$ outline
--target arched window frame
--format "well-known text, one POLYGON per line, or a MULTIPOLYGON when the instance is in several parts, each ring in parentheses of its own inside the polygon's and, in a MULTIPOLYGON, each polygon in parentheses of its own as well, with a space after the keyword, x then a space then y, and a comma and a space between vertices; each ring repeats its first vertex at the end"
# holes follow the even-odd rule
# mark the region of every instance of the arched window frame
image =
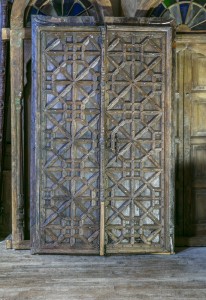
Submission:
POLYGON ((177 29, 178 32, 201 32, 206 30, 206 0, 205 2, 197 0, 197 1, 186 0, 180 1, 171 1, 165 0, 167 1, 161 1, 161 3, 154 8, 149 11, 149 16, 154 17, 168 17, 176 19, 177 29))

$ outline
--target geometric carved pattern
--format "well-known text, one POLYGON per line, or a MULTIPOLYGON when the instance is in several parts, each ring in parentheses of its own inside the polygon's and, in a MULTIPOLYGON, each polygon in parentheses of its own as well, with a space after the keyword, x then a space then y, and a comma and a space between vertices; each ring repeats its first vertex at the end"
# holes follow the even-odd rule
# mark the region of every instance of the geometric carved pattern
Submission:
POLYGON ((38 45, 35 49, 34 56, 35 66, 34 81, 39 85, 34 93, 33 121, 35 125, 33 143, 35 162, 32 166, 35 178, 31 196, 35 214, 31 217, 33 244, 33 253, 45 252, 96 253, 141 252, 155 252, 170 251, 170 226, 169 205, 171 189, 169 185, 170 168, 170 128, 166 131, 166 114, 170 123, 168 109, 170 105, 170 89, 165 86, 171 76, 166 77, 166 64, 171 65, 170 55, 166 56, 166 49, 171 46, 171 29, 152 28, 149 32, 144 26, 134 27, 112 27, 103 28, 97 27, 74 27, 70 28, 65 26, 49 27, 39 30, 39 22, 45 19, 37 17, 34 40, 38 45))
POLYGON ((41 172, 42 176, 41 183, 41 194, 40 198, 41 216, 40 224, 43 247, 52 248, 66 248, 72 250, 78 249, 98 252, 99 244, 99 213, 100 209, 99 198, 99 147, 98 140, 100 129, 100 81, 101 55, 99 40, 99 32, 67 32, 43 32, 41 47, 42 70, 41 79, 42 84, 41 91, 42 102, 40 111, 41 115, 41 135, 42 149, 41 172))
POLYGON ((106 152, 106 173, 107 179, 106 200, 106 216, 105 225, 107 250, 117 252, 119 248, 128 250, 136 248, 162 248, 164 240, 164 184, 163 180, 164 160, 164 108, 165 72, 165 33, 155 34, 147 32, 118 32, 113 31, 108 33, 107 60, 107 78, 106 93, 108 94, 106 106, 106 129, 108 142, 106 152))

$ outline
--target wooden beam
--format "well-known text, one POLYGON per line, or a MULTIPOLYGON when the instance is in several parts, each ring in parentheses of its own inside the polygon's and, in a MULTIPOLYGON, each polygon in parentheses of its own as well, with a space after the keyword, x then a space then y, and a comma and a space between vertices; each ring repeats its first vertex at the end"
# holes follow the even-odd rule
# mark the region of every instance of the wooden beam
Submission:
MULTIPOLYGON (((2 40, 8 41, 9 40, 10 40, 11 31, 10 28, 2 28, 2 40)), ((22 38, 25 39, 31 39, 31 29, 29 28, 24 28, 20 31, 22 31, 22 38)))

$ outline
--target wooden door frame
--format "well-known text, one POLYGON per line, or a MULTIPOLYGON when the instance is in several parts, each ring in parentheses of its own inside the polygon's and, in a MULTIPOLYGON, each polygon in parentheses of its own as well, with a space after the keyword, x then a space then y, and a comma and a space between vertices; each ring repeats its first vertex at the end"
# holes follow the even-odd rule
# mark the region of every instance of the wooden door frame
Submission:
MULTIPOLYGON (((15 0, 12 7, 10 23, 11 23, 10 30, 4 30, 4 39, 10 39, 10 53, 11 65, 10 69, 11 73, 11 127, 12 135, 11 133, 12 143, 12 247, 15 249, 26 249, 30 248, 30 241, 25 241, 24 232, 24 213, 23 177, 23 168, 22 145, 22 116, 24 92, 24 83, 23 85, 24 73, 23 42, 26 37, 25 33, 26 31, 24 27, 24 14, 27 6, 32 4, 33 0, 15 0)), ((98 7, 102 19, 106 16, 113 16, 111 1, 109 0, 93 0, 94 4, 98 7)), ((28 35, 31 36, 31 30, 28 30, 28 35)))

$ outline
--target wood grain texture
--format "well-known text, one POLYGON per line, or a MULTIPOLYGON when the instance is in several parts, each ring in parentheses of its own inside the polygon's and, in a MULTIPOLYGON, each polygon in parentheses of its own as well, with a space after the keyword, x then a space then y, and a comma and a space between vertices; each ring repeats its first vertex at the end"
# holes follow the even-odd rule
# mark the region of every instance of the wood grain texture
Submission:
POLYGON ((206 248, 197 248, 183 249, 175 255, 171 255, 161 256, 157 255, 115 256, 106 257, 88 256, 74 256, 56 255, 32 256, 29 251, 23 251, 5 250, 4 242, 0 244, 0 299, 9 300, 25 300, 33 299, 38 300, 42 299, 49 300, 75 300, 79 299, 84 300, 126 300, 124 299, 155 300, 165 299, 180 300, 187 299, 194 300, 206 299, 206 248))

